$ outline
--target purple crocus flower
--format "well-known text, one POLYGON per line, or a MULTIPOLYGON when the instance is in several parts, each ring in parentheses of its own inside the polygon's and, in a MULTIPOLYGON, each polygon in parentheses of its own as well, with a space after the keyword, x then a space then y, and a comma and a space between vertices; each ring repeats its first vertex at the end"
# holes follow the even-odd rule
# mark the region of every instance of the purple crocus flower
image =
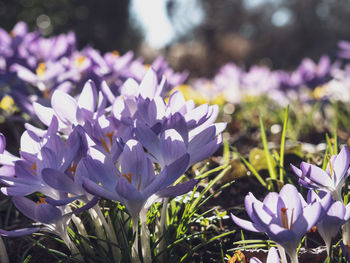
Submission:
POLYGON ((99 117, 105 113, 104 109, 106 104, 105 97, 100 93, 98 98, 95 84, 91 81, 86 82, 82 91, 77 99, 60 90, 56 90, 53 94, 51 100, 52 108, 44 106, 38 103, 33 104, 36 115, 45 125, 49 125, 53 117, 56 116, 59 126, 59 131, 63 132, 64 134, 69 135, 74 126, 80 125, 84 126, 88 122, 94 122, 99 117))
POLYGON ((164 167, 156 177, 152 163, 145 152, 141 144, 134 139, 127 141, 117 161, 121 166, 120 171, 111 159, 106 156, 103 161, 86 157, 79 163, 75 174, 76 180, 81 181, 86 190, 92 194, 108 199, 120 201, 125 205, 135 221, 137 219, 141 209, 147 209, 152 203, 160 198, 176 196, 187 192, 191 189, 197 181, 193 180, 188 183, 181 184, 176 186, 170 187, 186 170, 189 160, 188 154, 181 156, 172 163, 164 167))
MULTIPOLYGON (((280 257, 279 257, 277 249, 275 247, 271 247, 269 250, 268 255, 266 261, 266 263, 280 263, 280 257)), ((254 257, 250 259, 250 263, 263 263, 258 258, 254 257)))
POLYGON ((324 215, 320 221, 316 225, 318 231, 325 243, 327 247, 327 252, 329 256, 331 247, 331 243, 332 239, 336 236, 340 228, 343 224, 347 222, 350 217, 350 203, 346 207, 342 201, 333 201, 333 199, 331 203, 324 203, 324 196, 328 193, 324 191, 320 191, 317 195, 313 190, 310 190, 308 194, 308 203, 318 202, 321 204, 324 212, 324 215))
POLYGON ((330 59, 327 55, 323 55, 317 64, 309 58, 304 58, 297 70, 302 79, 302 83, 313 89, 320 85, 321 85, 329 81, 331 77, 330 73, 332 68, 331 60, 330 59))
POLYGON ((314 165, 303 162, 300 165, 300 169, 296 168, 293 164, 291 167, 296 175, 299 177, 299 182, 301 185, 310 189, 324 190, 332 192, 333 198, 337 201, 342 201, 341 191, 346 179, 349 175, 350 155, 350 151, 348 147, 344 146, 338 155, 333 155, 330 159, 327 166, 326 171, 314 165))
POLYGON ((345 59, 350 59, 350 43, 349 41, 341 40, 343 41, 339 41, 338 44, 339 49, 340 49, 337 54, 338 56, 339 57, 345 59))
MULTIPOLYGON (((285 249, 293 263, 299 262, 296 254, 297 248, 302 238, 308 230, 312 228, 318 221, 322 212, 321 204, 317 202, 309 204, 307 204, 294 186, 287 183, 281 190, 279 194, 274 192, 269 193, 262 202, 256 199, 252 193, 249 193, 245 198, 245 204, 246 210, 252 222, 241 219, 231 214, 233 221, 239 226, 244 229, 255 232, 263 232, 267 234, 269 238, 285 249)), ((331 200, 331 196, 329 193, 325 198, 331 200)))
POLYGON ((5 195, 14 196, 24 196, 36 192, 40 192, 49 197, 55 199, 67 198, 67 193, 72 193, 76 195, 76 200, 82 193, 75 190, 72 177, 72 173, 83 154, 84 143, 80 135, 80 131, 81 127, 78 126, 70 135, 65 142, 57 135, 53 132, 57 130, 57 120, 54 119, 45 137, 41 138, 29 131, 24 132, 21 139, 21 157, 13 162, 13 169, 9 170, 7 174, 0 175, 1 182, 6 185, 0 189, 5 195), (67 173, 59 180, 52 176, 46 179, 44 171, 48 168, 67 173), (56 179, 61 184, 60 188, 53 188, 49 185, 56 179), (68 187, 65 191, 64 186, 68 187), (64 197, 63 192, 66 193, 64 197))

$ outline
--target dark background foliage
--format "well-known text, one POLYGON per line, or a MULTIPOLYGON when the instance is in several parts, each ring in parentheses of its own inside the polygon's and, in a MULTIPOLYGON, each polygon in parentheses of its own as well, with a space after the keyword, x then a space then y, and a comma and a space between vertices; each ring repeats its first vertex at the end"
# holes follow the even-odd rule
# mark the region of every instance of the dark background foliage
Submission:
MULTIPOLYGON (((151 61, 157 54, 165 54, 172 67, 178 70, 189 68, 195 76, 211 76, 225 62, 232 61, 248 67, 253 64, 266 64, 274 68, 291 69, 298 65, 303 57, 310 57, 316 60, 325 52, 335 58, 337 47, 337 41, 344 39, 350 39, 350 0, 200 0, 197 8, 203 7, 205 18, 201 25, 188 32, 181 32, 181 27, 177 28, 180 33, 176 40, 157 50, 153 49, 143 41, 142 31, 130 22, 129 7, 131 0, 83 0, 0 0, 0 26, 9 31, 18 20, 27 21, 32 31, 44 21, 49 21, 49 26, 42 29, 43 34, 48 36, 73 30, 77 35, 80 49, 89 44, 103 52, 117 50, 123 53, 130 49, 135 51, 137 55, 145 56, 147 62, 151 61)), ((187 2, 178 0, 165 0, 167 8, 167 12, 173 22, 183 20, 186 24, 186 19, 178 12, 174 12, 178 6, 187 2)))

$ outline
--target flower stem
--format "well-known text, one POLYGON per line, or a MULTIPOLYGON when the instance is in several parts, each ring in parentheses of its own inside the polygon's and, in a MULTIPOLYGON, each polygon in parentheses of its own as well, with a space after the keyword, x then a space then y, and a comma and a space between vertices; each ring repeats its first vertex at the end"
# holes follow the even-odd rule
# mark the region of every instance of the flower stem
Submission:
POLYGON ((152 263, 152 258, 150 244, 150 235, 149 230, 147 226, 147 211, 143 209, 142 209, 140 213, 141 229, 141 245, 142 249, 143 261, 145 263, 152 263))
POLYGON ((72 255, 76 258, 82 261, 83 261, 83 258, 78 249, 75 245, 70 239, 68 234, 66 230, 65 232, 61 233, 60 236, 61 238, 65 243, 71 252, 72 255))
MULTIPOLYGON (((86 231, 85 227, 81 219, 75 215, 73 213, 72 218, 72 220, 78 231, 78 233, 86 238, 88 237, 88 235, 86 231)), ((90 249, 88 243, 87 244, 86 240, 82 239, 82 245, 84 246, 86 251, 90 251, 90 249)))
MULTIPOLYGON (((162 209, 161 211, 160 224, 158 238, 161 238, 158 249, 158 254, 166 249, 166 240, 163 235, 164 235, 164 231, 166 227, 167 215, 167 208, 169 200, 168 198, 164 198, 163 203, 162 209)), ((166 262, 166 253, 163 253, 163 262, 166 262)))
MULTIPOLYGON (((101 209, 97 203, 92 209, 95 212, 103 226, 108 235, 110 239, 114 244, 118 244, 115 232, 114 231, 107 222, 104 216, 101 211, 101 209)), ((121 254, 120 249, 116 246, 112 245, 112 251, 114 259, 117 260, 121 258, 121 254)))
POLYGON ((0 235, 0 263, 9 263, 9 259, 7 253, 5 245, 2 238, 1 237, 0 235))
POLYGON ((135 263, 139 263, 141 262, 139 257, 138 244, 138 216, 132 216, 132 224, 133 232, 135 236, 135 240, 132 247, 132 262, 135 263))
POLYGON ((288 263, 287 260, 285 250, 282 246, 276 243, 281 259, 281 262, 284 263, 288 263))

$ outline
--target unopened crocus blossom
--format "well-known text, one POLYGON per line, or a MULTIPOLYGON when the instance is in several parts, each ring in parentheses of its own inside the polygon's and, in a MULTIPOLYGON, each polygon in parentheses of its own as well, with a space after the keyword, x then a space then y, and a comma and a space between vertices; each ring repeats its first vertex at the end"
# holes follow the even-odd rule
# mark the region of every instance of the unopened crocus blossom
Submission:
MULTIPOLYGON (((252 193, 249 193, 245 198, 245 206, 248 214, 252 221, 243 220, 231 214, 233 221, 239 226, 244 229, 255 232, 263 232, 267 234, 270 239, 274 241, 286 251, 293 263, 298 262, 296 251, 299 244, 302 238, 308 230, 312 228, 318 221, 322 212, 321 204, 317 202, 309 204, 308 205, 293 185, 287 184, 281 189, 280 193, 272 192, 267 195, 263 202, 256 199, 252 193)), ((324 198, 331 200, 331 195, 329 194, 324 198)))
POLYGON ((325 243, 327 247, 327 252, 330 256, 331 243, 332 239, 336 236, 340 228, 343 224, 349 220, 350 216, 350 203, 346 207, 342 201, 333 201, 333 199, 331 203, 323 203, 324 197, 327 193, 326 191, 321 191, 317 194, 311 189, 308 194, 308 203, 317 202, 321 204, 324 211, 324 215, 320 221, 316 225, 318 231, 325 243))
MULTIPOLYGON (((280 257, 279 257, 277 249, 275 247, 271 247, 269 250, 268 255, 266 261, 266 263, 280 263, 280 257)), ((250 259, 250 263, 264 263, 258 259, 259 258, 254 257, 250 259)))
POLYGON ((299 169, 293 165, 291 165, 294 172, 299 178, 299 183, 303 186, 310 189, 324 190, 332 193, 334 200, 342 201, 342 197, 341 192, 346 179, 349 175, 350 155, 350 151, 348 147, 344 146, 338 155, 333 155, 329 160, 325 171, 318 167, 314 165, 308 163, 302 162, 299 169))

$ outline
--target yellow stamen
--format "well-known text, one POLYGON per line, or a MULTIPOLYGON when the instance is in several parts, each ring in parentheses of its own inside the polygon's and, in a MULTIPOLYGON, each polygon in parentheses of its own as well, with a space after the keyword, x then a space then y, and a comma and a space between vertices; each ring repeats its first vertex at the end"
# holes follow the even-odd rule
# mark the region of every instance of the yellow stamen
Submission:
POLYGON ((102 138, 100 139, 102 143, 103 147, 106 151, 106 152, 110 154, 110 150, 104 138, 100 137, 102 138))
POLYGON ((114 132, 108 132, 104 135, 106 135, 106 137, 108 137, 110 141, 111 146, 112 145, 114 132))
POLYGON ((126 173, 122 175, 125 179, 126 178, 129 183, 131 183, 132 177, 132 173, 126 174, 126 173))
POLYGON ((326 158, 327 158, 330 169, 330 175, 333 180, 333 169, 332 164, 330 160, 329 156, 327 153, 326 158))
POLYGON ((37 168, 37 164, 35 161, 34 164, 31 166, 30 167, 31 170, 35 170, 35 172, 37 168))
POLYGON ((81 67, 83 64, 86 58, 85 56, 78 56, 78 58, 76 60, 78 67, 81 67))
POLYGON ((119 57, 120 55, 120 54, 117 50, 113 50, 115 51, 112 51, 112 55, 116 57, 119 57))
POLYGON ((150 67, 150 65, 148 64, 146 64, 144 65, 145 69, 149 69, 150 67))
POLYGON ((42 204, 46 204, 46 202, 45 198, 40 197, 39 199, 40 200, 36 202, 37 205, 42 204))
POLYGON ((281 219, 283 228, 288 229, 288 223, 287 212, 287 208, 283 208, 285 207, 281 208, 281 219))
POLYGON ((43 96, 44 98, 49 100, 51 98, 50 91, 49 89, 45 89, 43 92, 43 96))
POLYGON ((73 173, 77 172, 76 171, 77 165, 73 165, 73 166, 69 168, 69 171, 73 173))
POLYGON ((46 64, 43 62, 41 62, 36 69, 36 74, 40 77, 41 77, 45 74, 46 70, 46 64))
POLYGON ((313 95, 315 99, 320 99, 324 97, 326 95, 327 95, 326 91, 326 87, 324 86, 319 86, 315 88, 313 92, 313 95))
POLYGON ((15 107, 15 103, 14 99, 10 96, 9 95, 5 95, 2 99, 0 103, 0 108, 7 112, 11 112, 14 108, 15 107))
POLYGON ((294 209, 293 207, 292 211, 291 220, 290 221, 289 230, 292 230, 293 224, 293 223, 294 209))
POLYGON ((141 182, 141 176, 139 173, 139 180, 138 185, 138 189, 140 192, 141 182))
POLYGON ((15 36, 15 34, 13 30, 11 31, 9 32, 11 33, 9 33, 12 38, 16 37, 15 36))
POLYGON ((37 163, 35 162, 31 167, 30 165, 30 170, 32 170, 33 174, 36 175, 37 175, 37 171, 36 173, 37 167, 37 163))

